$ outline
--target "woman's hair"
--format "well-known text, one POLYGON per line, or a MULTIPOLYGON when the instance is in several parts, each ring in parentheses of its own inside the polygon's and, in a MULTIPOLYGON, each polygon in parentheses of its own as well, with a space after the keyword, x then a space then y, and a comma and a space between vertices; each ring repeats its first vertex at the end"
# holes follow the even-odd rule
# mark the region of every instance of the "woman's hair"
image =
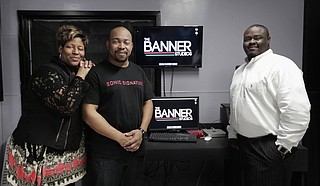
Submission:
POLYGON ((72 40, 77 37, 81 38, 82 42, 83 41, 85 47, 87 45, 89 41, 87 36, 84 32, 73 25, 64 25, 60 27, 59 28, 56 34, 56 38, 58 46, 58 47, 61 46, 63 47, 66 43, 72 40))

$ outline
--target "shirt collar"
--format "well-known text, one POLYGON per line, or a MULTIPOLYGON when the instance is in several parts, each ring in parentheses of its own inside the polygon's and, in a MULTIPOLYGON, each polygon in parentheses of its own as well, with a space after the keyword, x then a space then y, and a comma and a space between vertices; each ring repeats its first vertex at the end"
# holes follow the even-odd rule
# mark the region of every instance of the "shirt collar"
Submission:
POLYGON ((246 63, 258 61, 258 60, 267 55, 273 53, 272 49, 269 49, 263 53, 259 55, 254 57, 254 58, 251 59, 251 61, 248 61, 248 59, 246 56, 245 61, 246 63))

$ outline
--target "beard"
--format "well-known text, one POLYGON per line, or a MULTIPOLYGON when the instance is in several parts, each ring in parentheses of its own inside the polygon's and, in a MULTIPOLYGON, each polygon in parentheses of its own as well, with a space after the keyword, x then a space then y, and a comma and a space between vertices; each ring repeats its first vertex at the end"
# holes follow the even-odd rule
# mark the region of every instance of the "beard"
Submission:
POLYGON ((126 52, 126 55, 117 55, 117 52, 115 52, 113 56, 112 54, 111 57, 115 62, 122 63, 126 62, 128 60, 128 56, 126 52))
POLYGON ((127 58, 118 58, 116 56, 114 60, 115 60, 116 62, 123 63, 127 61, 129 59, 127 58))

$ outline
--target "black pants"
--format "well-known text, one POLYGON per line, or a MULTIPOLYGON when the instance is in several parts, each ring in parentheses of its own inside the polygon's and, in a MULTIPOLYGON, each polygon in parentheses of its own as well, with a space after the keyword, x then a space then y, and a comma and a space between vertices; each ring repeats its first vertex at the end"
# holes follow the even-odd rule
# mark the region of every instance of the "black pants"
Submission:
POLYGON ((87 174, 83 180, 83 185, 86 186, 143 186, 145 181, 144 170, 144 160, 143 156, 136 156, 129 158, 117 160, 104 158, 96 155, 92 155, 88 157, 87 166, 87 174))
POLYGON ((292 150, 292 153, 288 153, 284 159, 283 159, 275 144, 276 136, 270 135, 258 138, 247 138, 238 134, 239 145, 240 159, 242 167, 243 173, 244 182, 244 186, 290 186, 293 167, 295 159, 294 153, 295 149, 292 150))

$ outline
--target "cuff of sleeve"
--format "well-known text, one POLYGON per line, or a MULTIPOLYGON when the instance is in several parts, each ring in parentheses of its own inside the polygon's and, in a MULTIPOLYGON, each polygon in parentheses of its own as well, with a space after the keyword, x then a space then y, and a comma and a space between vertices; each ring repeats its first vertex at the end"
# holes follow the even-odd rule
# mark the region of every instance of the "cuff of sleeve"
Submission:
POLYGON ((78 76, 75 76, 74 78, 75 84, 79 84, 79 86, 81 86, 85 91, 89 89, 89 85, 90 86, 88 82, 85 81, 85 80, 78 76))
POLYGON ((274 143, 278 146, 283 146, 285 148, 291 153, 292 146, 290 147, 287 145, 283 143, 278 140, 274 143))
POLYGON ((226 128, 228 132, 228 139, 235 138, 237 138, 237 132, 233 129, 231 125, 228 125, 226 128))

